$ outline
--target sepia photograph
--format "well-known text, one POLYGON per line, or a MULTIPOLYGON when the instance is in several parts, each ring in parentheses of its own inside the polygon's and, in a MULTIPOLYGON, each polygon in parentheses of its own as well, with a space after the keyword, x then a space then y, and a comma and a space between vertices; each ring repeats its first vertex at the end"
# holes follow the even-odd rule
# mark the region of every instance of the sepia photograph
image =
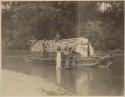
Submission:
POLYGON ((1 1, 1 66, 1 96, 36 96, 99 96, 124 96, 124 1, 86 1, 21 1, 13 1, 9 0, 7 1, 1 1))

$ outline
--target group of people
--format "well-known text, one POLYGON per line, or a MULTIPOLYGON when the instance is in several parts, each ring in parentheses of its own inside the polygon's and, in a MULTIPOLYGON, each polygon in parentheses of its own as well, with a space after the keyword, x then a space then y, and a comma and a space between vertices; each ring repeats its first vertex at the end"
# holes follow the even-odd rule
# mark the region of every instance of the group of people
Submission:
POLYGON ((69 69, 73 69, 77 67, 76 64, 76 54, 75 50, 73 50, 71 46, 69 49, 64 49, 66 50, 62 52, 61 49, 61 47, 57 47, 57 51, 56 64, 56 68, 60 68, 69 69), (65 60, 64 59, 63 61, 66 61, 64 63, 62 66, 61 62, 62 64, 62 57, 64 57, 65 60))
MULTIPOLYGON (((56 60, 56 68, 60 69, 59 68, 71 69, 76 68, 76 54, 75 49, 74 51, 72 47, 66 47, 63 51, 62 49, 58 44, 56 52, 57 53, 56 60), (65 61, 63 65, 62 62, 62 61, 65 61)), ((47 52, 46 50, 47 46, 46 48, 46 41, 44 38, 43 45, 43 52, 45 56, 47 52)), ((56 39, 54 40, 58 41, 60 39, 60 35, 58 31, 56 34, 56 39)))

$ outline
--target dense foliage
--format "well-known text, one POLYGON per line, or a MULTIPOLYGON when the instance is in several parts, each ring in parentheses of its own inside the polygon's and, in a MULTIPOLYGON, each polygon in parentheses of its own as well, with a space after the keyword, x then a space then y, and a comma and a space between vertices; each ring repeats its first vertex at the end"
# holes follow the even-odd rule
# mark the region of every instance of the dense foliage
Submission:
POLYGON ((6 1, 2 2, 3 7, 2 10, 2 46, 3 48, 14 49, 27 49, 31 46, 27 42, 34 37, 38 40, 45 39, 55 39, 57 31, 58 32, 59 32, 62 39, 64 38, 81 37, 87 37, 90 41, 94 47, 95 49, 108 50, 119 49, 123 49, 124 35, 124 2, 120 2, 116 1, 112 2, 108 2, 111 6, 110 12, 108 8, 106 12, 103 12, 99 11, 99 6, 97 6, 98 3, 102 4, 102 2, 96 1, 95 2, 85 1, 78 2, 74 1, 65 1, 41 2, 20 2, 22 1, 14 2, 4 2, 6 1))

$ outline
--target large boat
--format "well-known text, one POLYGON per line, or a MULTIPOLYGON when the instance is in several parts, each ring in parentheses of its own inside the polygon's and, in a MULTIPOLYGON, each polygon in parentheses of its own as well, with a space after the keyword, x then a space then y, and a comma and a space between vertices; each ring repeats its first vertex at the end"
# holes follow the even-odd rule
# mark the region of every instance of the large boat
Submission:
POLYGON ((111 63, 112 56, 111 55, 107 55, 97 56, 94 52, 94 50, 92 46, 88 40, 89 39, 83 38, 74 38, 70 39, 54 40, 41 40, 37 42, 32 46, 31 51, 34 52, 35 52, 34 55, 27 56, 23 58, 26 62, 34 62, 47 63, 45 62, 53 64, 57 63, 56 62, 56 52, 57 52, 56 50, 58 46, 61 47, 62 56, 61 60, 62 58, 62 65, 64 65, 66 60, 64 52, 65 52, 65 48, 72 48, 79 56, 76 60, 76 65, 79 66, 97 66, 102 64, 106 66, 107 64, 111 63), (46 49, 46 54, 44 54, 44 49, 46 49), (42 54, 40 55, 38 57, 38 54, 42 54), (43 47, 46 45, 46 48, 43 47))
MULTIPOLYGON (((81 59, 83 58, 81 58, 77 60, 76 58, 76 66, 81 67, 82 66, 86 66, 91 67, 89 66, 93 67, 102 65, 102 66, 106 67, 110 64, 111 66, 112 60, 112 55, 105 55, 101 56, 93 56, 86 58, 81 59)), ((23 57, 23 60, 25 60, 25 62, 31 62, 38 63, 42 63, 47 64, 45 63, 50 64, 56 64, 56 53, 55 55, 54 53, 52 57, 52 54, 49 56, 50 55, 46 56, 42 57, 44 56, 36 56, 38 55, 33 56, 33 54, 31 57, 31 55, 23 57)), ((65 60, 66 61, 65 57, 62 57, 62 66, 66 65, 65 64, 65 60)))

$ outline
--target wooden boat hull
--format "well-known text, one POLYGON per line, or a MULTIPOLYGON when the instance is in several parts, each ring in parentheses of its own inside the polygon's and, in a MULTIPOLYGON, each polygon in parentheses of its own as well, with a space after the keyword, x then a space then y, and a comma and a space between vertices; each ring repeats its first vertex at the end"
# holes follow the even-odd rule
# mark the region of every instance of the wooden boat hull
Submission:
MULTIPOLYGON (((107 62, 111 61, 112 57, 110 56, 105 56, 99 57, 95 56, 97 57, 92 57, 84 59, 82 59, 78 61, 77 59, 76 64, 79 68, 79 66, 93 66, 98 65, 103 63, 105 66, 107 63, 107 62)), ((25 62, 31 62, 40 63, 44 63, 47 64, 45 63, 50 64, 56 64, 56 60, 55 59, 57 58, 45 58, 35 57, 27 56, 23 58, 25 62)), ((62 59, 62 65, 65 65, 65 60, 66 62, 65 58, 63 61, 62 59)))

